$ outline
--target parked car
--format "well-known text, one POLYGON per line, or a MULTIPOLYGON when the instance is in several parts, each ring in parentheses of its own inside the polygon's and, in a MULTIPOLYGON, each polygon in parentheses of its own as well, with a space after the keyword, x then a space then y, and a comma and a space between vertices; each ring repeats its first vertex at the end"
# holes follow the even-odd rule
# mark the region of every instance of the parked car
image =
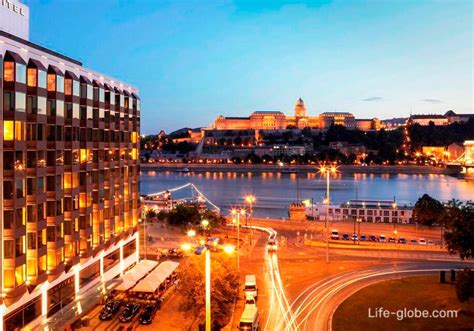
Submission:
POLYGON ((425 239, 424 238, 420 238, 418 241, 418 244, 422 245, 426 245, 427 244, 425 239))
POLYGON ((217 251, 222 247, 223 243, 222 239, 221 239, 218 237, 212 237, 207 239, 207 244, 211 251, 217 251))
POLYGON ((435 245, 433 241, 432 240, 428 240, 427 244, 431 246, 434 246, 435 245))
POLYGON ((130 322, 138 312, 140 308, 140 305, 136 303, 128 303, 125 308, 122 312, 119 318, 120 321, 123 322, 130 322))
POLYGON ((194 254, 199 255, 201 255, 204 251, 207 248, 204 246, 199 246, 195 249, 194 254))
POLYGON ((390 243, 396 243, 396 241, 395 237, 390 237, 388 241, 390 243))
POLYGON ((358 235, 354 233, 355 234, 352 234, 351 240, 356 241, 358 240, 358 235))
POLYGON ((360 238, 361 241, 366 241, 367 239, 366 235, 362 234, 360 238))
POLYGON ((369 240, 375 242, 377 241, 377 237, 374 235, 370 235, 369 240))
POLYGON ((157 306, 152 304, 150 305, 145 306, 141 314, 140 315, 139 320, 140 324, 145 325, 151 324, 155 315, 157 306))
POLYGON ((331 232, 331 239, 335 240, 339 240, 339 234, 338 230, 334 229, 331 232))
POLYGON ((348 234, 343 234, 343 238, 341 239, 345 240, 349 240, 350 239, 348 234))
POLYGON ((384 234, 381 234, 379 238, 379 241, 382 242, 386 242, 386 238, 384 234))
POLYGON ((406 244, 407 242, 405 238, 399 238, 398 241, 398 243, 402 244, 406 244))
POLYGON ((410 239, 410 244, 416 244, 414 245, 418 244, 417 240, 416 239, 412 239, 411 241, 410 239))
POLYGON ((121 304, 120 301, 108 301, 103 307, 100 313, 99 314, 99 319, 102 320, 110 320, 116 312, 117 313, 120 308, 121 304))

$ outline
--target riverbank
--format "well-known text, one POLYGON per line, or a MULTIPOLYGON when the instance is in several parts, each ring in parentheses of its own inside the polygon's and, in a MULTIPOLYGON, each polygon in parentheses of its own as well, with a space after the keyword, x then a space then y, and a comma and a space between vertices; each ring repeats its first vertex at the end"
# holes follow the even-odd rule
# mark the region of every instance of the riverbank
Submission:
MULTIPOLYGON (((157 164, 141 163, 141 170, 162 171, 181 171, 186 168, 194 172, 236 172, 240 173, 247 172, 257 173, 262 172, 281 172, 282 168, 277 165, 268 165, 260 164, 256 165, 240 164, 195 164, 173 163, 161 163, 157 164)), ((461 171, 457 168, 447 168, 427 166, 402 165, 372 166, 344 165, 339 165, 338 170, 343 173, 359 173, 382 174, 441 174, 455 176, 461 171)), ((308 173, 317 171, 316 165, 292 165, 291 171, 302 173, 308 173)), ((288 171, 288 166, 283 170, 288 171)))

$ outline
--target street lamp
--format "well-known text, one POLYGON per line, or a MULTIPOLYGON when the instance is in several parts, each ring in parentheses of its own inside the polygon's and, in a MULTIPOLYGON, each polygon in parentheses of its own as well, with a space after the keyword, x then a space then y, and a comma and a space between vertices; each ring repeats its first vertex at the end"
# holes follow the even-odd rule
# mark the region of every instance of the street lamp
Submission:
MULTIPOLYGON (((237 252, 239 252, 240 244, 240 217, 241 215, 245 215, 245 209, 241 208, 240 210, 234 209, 231 210, 231 214, 235 217, 234 220, 236 220, 237 226, 237 252)), ((240 256, 241 255, 237 254, 237 266, 239 273, 240 271, 240 256)))
POLYGON ((358 218, 357 220, 358 226, 358 243, 360 246, 360 239, 361 241, 360 234, 360 225, 362 221, 362 218, 358 218))
MULTIPOLYGON (((209 247, 206 245, 202 245, 204 249, 205 257, 205 310, 206 314, 205 323, 205 331, 211 331, 211 256, 209 247)), ((224 248, 224 252, 231 255, 234 251, 234 247, 230 245, 226 245, 224 248)), ((191 245, 183 244, 182 248, 189 251, 191 249, 191 245)), ((196 253, 194 254, 198 255, 201 253, 196 253)))
POLYGON ((319 172, 326 175, 326 199, 323 201, 326 205, 325 229, 326 235, 326 262, 329 262, 329 244, 328 223, 329 206, 330 200, 330 176, 331 174, 335 174, 337 172, 337 168, 334 166, 327 167, 329 166, 322 165, 319 169, 319 172))
POLYGON ((196 234, 195 230, 191 229, 187 231, 187 236, 190 238, 194 237, 196 234))

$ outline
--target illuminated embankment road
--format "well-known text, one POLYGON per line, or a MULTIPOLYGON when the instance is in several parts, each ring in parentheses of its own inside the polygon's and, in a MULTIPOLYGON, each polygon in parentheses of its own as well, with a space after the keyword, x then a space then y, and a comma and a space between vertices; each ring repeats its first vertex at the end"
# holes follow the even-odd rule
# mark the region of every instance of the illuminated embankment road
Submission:
POLYGON ((292 303, 290 307, 291 311, 291 319, 286 323, 287 327, 283 330, 332 330, 332 316, 339 305, 350 296, 362 288, 381 281, 397 278, 411 276, 433 274, 437 273, 440 269, 460 268, 464 267, 466 263, 450 263, 446 262, 432 263, 424 263, 420 262, 395 266, 374 266, 361 271, 352 271, 338 274, 319 281, 304 289, 292 303))

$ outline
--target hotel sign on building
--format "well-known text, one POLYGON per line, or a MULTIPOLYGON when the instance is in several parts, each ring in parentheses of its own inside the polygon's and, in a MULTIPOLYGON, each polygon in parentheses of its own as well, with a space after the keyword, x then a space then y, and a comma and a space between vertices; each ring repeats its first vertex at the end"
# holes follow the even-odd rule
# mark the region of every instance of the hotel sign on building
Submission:
POLYGON ((29 38, 29 8, 23 4, 17 1, 13 0, 0 0, 0 29, 10 34, 14 35, 23 39, 28 40, 29 38))

